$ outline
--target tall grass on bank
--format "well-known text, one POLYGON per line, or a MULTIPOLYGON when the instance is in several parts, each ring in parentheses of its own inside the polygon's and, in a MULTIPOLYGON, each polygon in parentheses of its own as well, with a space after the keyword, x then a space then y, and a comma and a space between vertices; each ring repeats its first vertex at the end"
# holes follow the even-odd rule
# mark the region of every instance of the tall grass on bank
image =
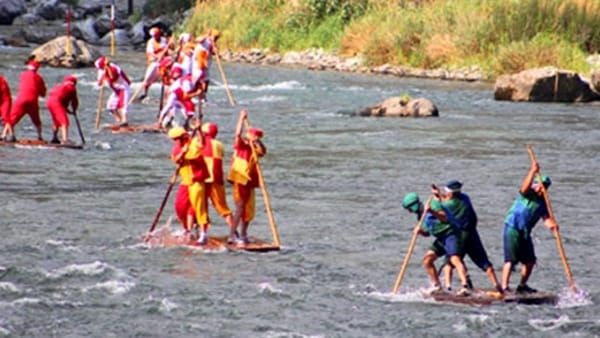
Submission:
POLYGON ((425 68, 445 67, 451 69, 476 65, 493 78, 499 74, 515 72, 528 68, 549 65, 581 72, 589 72, 584 56, 597 52, 600 48, 600 29, 596 28, 600 18, 600 1, 593 0, 334 0, 197 0, 194 13, 184 29, 201 35, 208 28, 217 28, 223 33, 220 42, 222 48, 241 50, 253 48, 268 49, 273 52, 322 48, 328 51, 336 51, 343 56, 362 55, 368 65, 394 64, 425 68))

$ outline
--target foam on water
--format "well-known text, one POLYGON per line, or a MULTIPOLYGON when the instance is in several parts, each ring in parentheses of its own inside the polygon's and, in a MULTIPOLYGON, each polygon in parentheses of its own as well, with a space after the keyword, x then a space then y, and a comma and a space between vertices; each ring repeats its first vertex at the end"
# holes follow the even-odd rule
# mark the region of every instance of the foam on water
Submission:
POLYGON ((568 308, 584 306, 592 305, 593 303, 588 294, 583 290, 576 287, 577 291, 573 292, 570 287, 565 287, 559 294, 559 300, 557 306, 559 308, 568 308))
POLYGON ((83 292, 88 292, 92 290, 96 290, 100 289, 109 291, 112 294, 122 294, 126 293, 130 290, 136 285, 134 282, 117 280, 111 280, 105 282, 97 283, 92 286, 83 288, 83 292))
POLYGON ((270 84, 258 85, 249 85, 233 86, 229 86, 233 89, 236 89, 242 91, 251 91, 255 92, 277 90, 293 90, 297 91, 297 90, 306 88, 302 84, 297 81, 284 81, 270 84))
POLYGON ((20 291, 18 287, 14 284, 10 282, 0 282, 0 289, 1 291, 5 291, 13 293, 16 293, 20 291))
POLYGON ((175 309, 177 309, 179 306, 175 303, 166 298, 163 298, 160 303, 159 311, 163 313, 168 313, 175 309))
POLYGON ((46 276, 51 279, 58 279, 70 275, 84 275, 91 276, 100 275, 106 272, 110 268, 108 264, 98 261, 93 262, 85 264, 72 264, 49 273, 46 276))

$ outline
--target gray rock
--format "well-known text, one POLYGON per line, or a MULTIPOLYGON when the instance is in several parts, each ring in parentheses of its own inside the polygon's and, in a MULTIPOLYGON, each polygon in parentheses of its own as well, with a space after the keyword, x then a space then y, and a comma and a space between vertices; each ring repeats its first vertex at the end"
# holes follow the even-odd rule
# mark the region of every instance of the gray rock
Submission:
POLYGON ((45 43, 65 33, 64 27, 48 26, 26 26, 25 28, 21 29, 20 36, 26 41, 30 43, 41 44, 45 43))
POLYGON ((68 7, 63 3, 58 0, 42 0, 34 7, 33 14, 37 15, 45 19, 50 21, 59 20, 64 20, 66 11, 68 7))
POLYGON ((33 51, 30 55, 35 55, 37 60, 44 64, 55 67, 74 68, 92 66, 95 60, 101 56, 100 52, 87 44, 83 41, 70 37, 71 47, 71 53, 67 54, 67 36, 60 36, 44 44, 33 51))
POLYGON ((140 45, 145 43, 146 39, 146 33, 148 29, 148 25, 146 22, 142 20, 135 24, 130 30, 128 34, 128 37, 133 45, 140 45))
MULTIPOLYGON (((126 30, 122 29, 115 29, 114 34, 115 32, 115 42, 117 46, 122 46, 129 45, 130 41, 128 37, 128 33, 126 30)), ((111 34, 110 32, 106 34, 98 41, 99 45, 106 46, 110 46, 111 42, 111 34)))
POLYGON ((77 38, 92 44, 97 44, 99 39, 98 35, 94 29, 94 25, 95 21, 94 18, 90 18, 86 19, 87 20, 77 22, 73 25, 73 29, 72 33, 73 37, 77 38))
POLYGON ((0 25, 11 25, 16 17, 26 13, 27 9, 25 5, 25 0, 0 0, 0 25))
POLYGON ((42 19, 41 17, 35 14, 31 13, 26 13, 23 15, 18 17, 13 21, 13 25, 16 26, 21 26, 34 25, 40 22, 42 19))
POLYGON ((590 84, 582 79, 577 73, 565 70, 560 70, 550 67, 525 70, 517 74, 507 75, 502 75, 497 78, 494 89, 494 99, 499 100, 520 101, 543 102, 587 102, 599 99, 598 95, 592 91, 590 84))
POLYGON ((407 101, 400 97, 391 97, 374 106, 361 109, 357 114, 361 116, 386 117, 439 117, 439 112, 437 108, 430 100, 423 98, 411 99, 407 101))
MULTIPOLYGON (((102 37, 109 33, 111 29, 111 21, 109 16, 105 14, 100 16, 96 18, 94 24, 94 28, 98 36, 102 37)), ((115 29, 122 29, 127 30, 131 29, 131 23, 125 20, 122 20, 118 18, 115 21, 115 29)))

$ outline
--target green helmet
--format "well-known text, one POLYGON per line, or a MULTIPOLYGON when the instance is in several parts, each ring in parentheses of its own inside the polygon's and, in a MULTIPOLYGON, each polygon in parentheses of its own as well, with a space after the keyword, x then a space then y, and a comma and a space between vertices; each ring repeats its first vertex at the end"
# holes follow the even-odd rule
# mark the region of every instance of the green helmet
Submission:
POLYGON ((420 202, 418 194, 414 192, 409 192, 411 193, 406 194, 402 202, 402 207, 406 209, 408 209, 414 212, 417 212, 419 208, 419 204, 420 202))

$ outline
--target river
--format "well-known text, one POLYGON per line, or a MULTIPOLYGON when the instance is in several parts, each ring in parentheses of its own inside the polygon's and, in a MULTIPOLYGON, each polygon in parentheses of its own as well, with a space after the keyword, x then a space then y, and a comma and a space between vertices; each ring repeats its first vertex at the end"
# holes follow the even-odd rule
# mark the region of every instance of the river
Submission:
MULTIPOLYGON (((598 274, 595 245, 600 241, 595 209, 589 205, 599 196, 600 109, 599 105, 494 102, 492 85, 328 72, 312 72, 302 69, 225 63, 224 68, 236 105, 232 108, 215 67, 204 120, 218 123, 228 159, 239 109, 248 108, 250 124, 263 128, 268 152, 261 164, 283 250, 277 253, 207 252, 185 247, 148 247, 140 240, 150 226, 175 168, 168 159, 171 143, 164 134, 114 134, 94 128, 98 96, 93 69, 79 69, 80 118, 87 144, 84 150, 55 150, 0 148, 2 194, 0 252, 0 336, 15 337, 403 337, 444 336, 467 337, 549 336, 592 337, 600 335, 598 274), (432 303, 421 298, 419 290, 428 286, 428 278, 419 261, 431 240, 420 236, 398 294, 390 292, 408 247, 416 220, 400 208, 402 196, 412 190, 426 197, 431 183, 443 184, 450 179, 460 179, 479 214, 479 232, 499 276, 502 262, 502 221, 530 165, 526 144, 532 144, 543 172, 553 179, 549 194, 575 282, 588 294, 578 297, 571 296, 554 237, 540 222, 533 231, 538 263, 529 285, 562 295, 558 305, 499 304, 481 307, 432 303), (401 94, 431 99, 440 110, 440 118, 367 118, 350 116, 349 112, 401 94)), ((7 77, 14 95, 26 50, 4 49, 0 51, 0 73, 7 77)), ((152 124, 156 114, 159 86, 153 86, 148 103, 131 105, 130 123, 152 124)), ((145 67, 141 53, 128 52, 114 58, 138 84, 145 67)), ((259 191, 256 218, 250 228, 250 234, 270 240, 271 232, 259 191)), ((50 89, 70 71, 43 67, 40 71, 50 89)), ((467 259, 475 285, 488 287, 486 276, 467 259)), ((27 117, 17 126, 17 136, 33 138, 35 133, 27 117)), ((214 220, 211 234, 226 235, 225 223, 211 210, 214 220)), ((50 138, 50 118, 46 109, 42 111, 45 138, 50 138)), ((173 211, 170 199, 159 225, 166 224, 173 211)), ((79 140, 74 122, 69 137, 79 140)), ((105 112, 101 123, 113 122, 105 112)), ((518 282, 516 272, 512 280, 513 288, 518 282)))

